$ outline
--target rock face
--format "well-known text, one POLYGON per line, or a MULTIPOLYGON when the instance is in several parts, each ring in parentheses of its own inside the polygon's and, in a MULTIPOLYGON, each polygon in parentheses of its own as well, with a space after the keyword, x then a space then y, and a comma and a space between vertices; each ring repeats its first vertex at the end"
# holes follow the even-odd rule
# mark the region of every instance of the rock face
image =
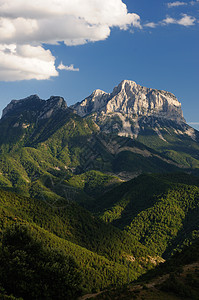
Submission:
POLYGON ((67 110, 67 105, 65 101, 62 97, 56 96, 51 96, 46 102, 45 100, 45 104, 39 116, 39 119, 46 119, 50 118, 53 114, 61 110, 67 110))
POLYGON ((162 117, 179 122, 185 122, 181 108, 181 104, 173 94, 165 91, 159 90, 143 87, 139 85, 132 81, 124 80, 115 88, 111 94, 106 93, 100 90, 96 90, 87 98, 80 103, 75 104, 73 107, 81 117, 95 112, 98 113, 104 112, 105 113, 112 113, 119 112, 124 114, 129 117, 133 118, 143 116, 155 116, 162 117))
MULTIPOLYGON (((159 90, 143 87, 132 81, 124 80, 118 86, 114 88, 113 92, 109 94, 99 90, 94 91, 90 96, 81 102, 74 105, 72 107, 80 116, 84 117, 90 115, 103 130, 109 132, 114 132, 121 136, 128 136, 136 138, 139 133, 141 127, 145 126, 151 118, 156 119, 175 122, 179 125, 185 123, 181 107, 181 104, 173 94, 162 90, 159 90)), ((156 125, 154 130, 158 131, 156 125)))
POLYGON ((32 95, 28 97, 20 100, 12 100, 4 109, 2 115, 2 119, 3 119, 10 116, 17 115, 15 116, 25 113, 33 116, 37 118, 37 120, 50 118, 54 113, 60 110, 68 110, 67 105, 65 101, 62 97, 54 96, 50 97, 50 99, 46 100, 47 101, 41 99, 36 95, 32 95))

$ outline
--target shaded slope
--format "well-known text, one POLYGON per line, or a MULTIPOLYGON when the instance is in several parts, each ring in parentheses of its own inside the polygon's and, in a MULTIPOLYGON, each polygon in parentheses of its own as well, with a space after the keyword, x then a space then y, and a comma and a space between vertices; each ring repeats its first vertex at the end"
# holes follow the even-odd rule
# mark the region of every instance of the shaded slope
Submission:
POLYGON ((60 249, 65 253, 75 258, 82 269, 82 273, 85 277, 84 285, 87 290, 103 288, 111 284, 125 283, 127 279, 127 267, 130 262, 132 269, 130 276, 132 280, 161 261, 160 257, 155 256, 143 246, 126 233, 102 222, 83 209, 74 204, 63 202, 63 207, 57 208, 48 205, 43 201, 36 200, 20 196, 11 192, 7 192, 0 190, 0 213, 1 219, 0 226, 1 230, 5 229, 9 224, 18 223, 29 224, 38 237, 47 248, 54 247, 60 249))
MULTIPOLYGON (((93 294, 93 298, 98 299, 105 299, 109 300, 116 299, 124 299, 128 300, 132 299, 161 300, 166 300, 197 299, 199 298, 199 290, 198 286, 199 280, 199 240, 198 240, 190 246, 185 248, 182 252, 175 254, 171 259, 160 265, 155 268, 139 278, 137 282, 133 284, 123 286, 123 288, 111 289, 103 293, 97 294, 93 294)), ((82 299, 89 299, 89 295, 82 297, 82 299)))

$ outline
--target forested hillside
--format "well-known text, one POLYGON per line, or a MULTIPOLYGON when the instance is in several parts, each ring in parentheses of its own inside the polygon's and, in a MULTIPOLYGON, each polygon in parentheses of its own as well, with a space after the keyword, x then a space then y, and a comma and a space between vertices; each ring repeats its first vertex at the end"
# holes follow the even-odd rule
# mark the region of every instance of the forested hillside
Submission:
POLYGON ((130 234, 139 241, 158 254, 164 257, 171 255, 171 253, 185 244, 189 244, 193 240, 199 237, 199 224, 198 220, 199 208, 199 178, 181 173, 176 174, 160 175, 161 174, 142 175, 126 183, 122 184, 93 202, 87 207, 101 217, 105 222, 110 223, 130 234))
POLYGON ((199 249, 199 241, 195 241, 191 246, 186 246, 182 252, 178 252, 170 259, 142 276, 134 283, 127 285, 122 288, 115 289, 111 289, 99 295, 94 295, 94 299, 105 299, 110 300, 115 299, 119 299, 132 300, 130 299, 162 300, 169 299, 167 300, 195 299, 199 299, 199 255, 198 257, 199 249))
MULTIPOLYGON (((23 227, 27 228, 29 239, 34 243, 41 243, 41 252, 49 251, 52 249, 61 253, 64 260, 68 261, 68 255, 74 260, 83 279, 82 283, 79 287, 81 291, 91 291, 103 289, 111 285, 126 283, 128 274, 127 268, 130 262, 132 268, 129 277, 133 280, 137 278, 141 274, 152 267, 162 259, 156 255, 153 255, 153 252, 149 250, 126 233, 110 225, 105 224, 74 203, 66 204, 63 200, 63 206, 58 208, 53 207, 43 201, 23 197, 13 193, 1 190, 0 193, 0 206, 2 247, 4 247, 4 235, 11 231, 17 239, 13 240, 11 257, 18 259, 18 244, 22 243, 20 251, 28 251, 28 259, 35 259, 31 250, 26 249, 27 238, 23 236, 23 227), (24 241, 20 240, 24 237, 24 241), (22 234, 20 233, 22 227, 22 234)), ((3 287, 8 292, 14 293, 15 296, 20 296, 19 292, 15 293, 15 290, 8 289, 2 280, 3 287)), ((6 268, 17 268, 16 262, 9 262, 6 268)), ((28 277, 24 274, 23 280, 25 283, 28 277)), ((26 255, 25 253, 25 257, 20 258, 22 265, 26 255)), ((27 299, 28 294, 20 294, 27 299)), ((51 254, 46 253, 46 255, 51 257, 51 254)), ((51 263, 46 260, 46 264, 51 263)), ((22 267, 19 261, 19 267, 22 267)), ((24 272, 27 272, 25 268, 24 272)))

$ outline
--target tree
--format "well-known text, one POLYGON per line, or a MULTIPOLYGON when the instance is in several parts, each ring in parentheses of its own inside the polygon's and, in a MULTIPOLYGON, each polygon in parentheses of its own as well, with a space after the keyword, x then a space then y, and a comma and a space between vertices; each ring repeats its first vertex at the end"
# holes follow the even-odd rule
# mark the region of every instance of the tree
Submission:
POLYGON ((2 242, 2 247, 0 251, 0 282, 2 286, 7 292, 8 294, 12 294, 17 297, 22 297, 25 299, 76 299, 81 293, 80 287, 81 281, 81 277, 76 263, 72 257, 66 256, 60 251, 53 249, 45 249, 40 241, 38 242, 28 226, 15 224, 4 231, 2 242))

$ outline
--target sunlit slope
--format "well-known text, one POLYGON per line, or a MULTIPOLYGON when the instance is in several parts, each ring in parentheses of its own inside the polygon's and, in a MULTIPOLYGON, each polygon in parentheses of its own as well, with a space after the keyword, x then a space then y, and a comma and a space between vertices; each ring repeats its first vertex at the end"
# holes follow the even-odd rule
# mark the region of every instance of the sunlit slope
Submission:
POLYGON ((160 255, 167 256, 171 254, 174 250, 198 237, 199 227, 198 215, 199 211, 199 182, 198 177, 193 177, 186 174, 174 174, 162 175, 158 174, 156 175, 141 175, 137 178, 122 184, 93 202, 89 208, 101 217, 105 221, 114 225, 127 232, 139 241, 160 255))

